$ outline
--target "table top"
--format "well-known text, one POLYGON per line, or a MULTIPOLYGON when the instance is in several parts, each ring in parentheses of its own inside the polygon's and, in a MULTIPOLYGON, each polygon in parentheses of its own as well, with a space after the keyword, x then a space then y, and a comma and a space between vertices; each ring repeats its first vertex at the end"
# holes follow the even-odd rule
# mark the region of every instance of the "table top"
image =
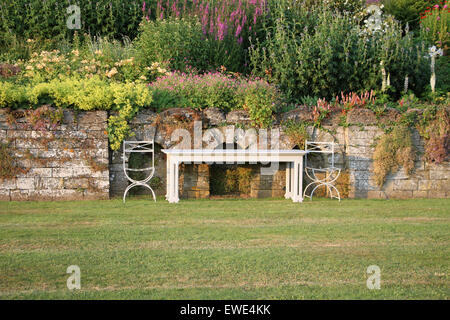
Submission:
POLYGON ((308 153, 308 151, 302 150, 290 150, 286 149, 274 150, 260 150, 238 149, 177 149, 163 149, 162 152, 166 154, 173 155, 235 155, 257 155, 261 154, 266 155, 303 155, 308 153))

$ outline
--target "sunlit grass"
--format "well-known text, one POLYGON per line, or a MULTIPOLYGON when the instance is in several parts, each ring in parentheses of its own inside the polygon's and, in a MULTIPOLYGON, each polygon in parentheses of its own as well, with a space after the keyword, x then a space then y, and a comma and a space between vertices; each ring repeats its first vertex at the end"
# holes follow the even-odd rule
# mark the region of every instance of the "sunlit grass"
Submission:
POLYGON ((0 298, 59 298, 76 299, 93 298, 108 299, 112 298, 189 299, 320 299, 326 298, 367 299, 449 298, 450 294, 449 278, 450 200, 419 200, 397 201, 364 200, 328 201, 324 200, 295 204, 286 200, 239 200, 183 201, 175 206, 160 199, 157 203, 147 200, 129 200, 125 206, 120 200, 87 202, 0 202, 0 298), (80 265, 82 290, 74 292, 69 291, 66 286, 68 265, 80 265), (368 290, 366 268, 371 265, 378 265, 381 269, 381 290, 368 290))

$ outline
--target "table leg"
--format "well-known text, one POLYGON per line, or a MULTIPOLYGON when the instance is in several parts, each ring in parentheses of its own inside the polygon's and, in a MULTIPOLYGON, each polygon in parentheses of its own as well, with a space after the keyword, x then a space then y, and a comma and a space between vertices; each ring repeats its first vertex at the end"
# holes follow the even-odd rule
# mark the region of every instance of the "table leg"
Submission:
POLYGON ((287 162, 286 165, 286 189, 285 198, 287 199, 291 199, 292 197, 292 171, 293 167, 291 162, 287 162))
POLYGON ((292 198, 294 202, 303 202, 303 196, 302 192, 303 186, 303 158, 298 159, 300 160, 294 162, 294 178, 293 183, 294 181, 293 194, 293 198, 292 198))
POLYGON ((169 156, 167 156, 166 163, 166 192, 165 199, 168 200, 169 200, 170 196, 170 164, 169 156))
POLYGON ((303 202, 303 181, 304 163, 304 157, 302 157, 300 158, 299 171, 299 201, 297 202, 303 202))
POLYGON ((173 194, 172 202, 174 203, 178 203, 179 201, 179 163, 176 161, 174 161, 173 168, 172 168, 174 172, 173 194))
POLYGON ((178 166, 178 162, 176 161, 169 160, 167 179, 168 181, 168 198, 167 200, 171 203, 178 203, 179 201, 178 189, 179 173, 178 166))

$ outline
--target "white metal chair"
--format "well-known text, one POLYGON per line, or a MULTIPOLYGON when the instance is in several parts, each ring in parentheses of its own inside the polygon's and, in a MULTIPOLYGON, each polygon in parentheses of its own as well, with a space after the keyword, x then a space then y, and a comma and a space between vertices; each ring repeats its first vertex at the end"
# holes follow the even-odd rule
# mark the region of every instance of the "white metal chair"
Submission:
POLYGON ((340 194, 338 190, 334 185, 335 182, 338 178, 341 172, 341 169, 335 167, 335 148, 336 144, 332 142, 319 142, 305 141, 305 150, 308 152, 305 158, 305 172, 308 177, 312 182, 308 184, 304 191, 304 197, 307 197, 311 200, 316 189, 322 186, 325 186, 329 192, 330 198, 334 198, 340 200, 340 194), (308 166, 307 159, 309 154, 326 154, 331 155, 331 166, 323 168, 315 168, 308 166), (306 195, 306 194, 309 189, 312 189, 310 196, 306 195), (321 174, 325 177, 318 177, 317 174, 321 174))
POLYGON ((142 186, 148 188, 151 192, 153 196, 154 201, 156 202, 156 198, 155 194, 153 190, 150 186, 148 182, 153 178, 155 172, 154 157, 154 141, 124 141, 123 146, 123 169, 126 177, 131 183, 125 190, 123 198, 123 202, 125 203, 127 194, 132 187, 142 186), (126 159, 133 153, 142 153, 151 155, 152 161, 151 166, 146 168, 128 168, 126 159), (149 172, 145 179, 141 180, 136 180, 132 178, 128 175, 128 172, 149 172))

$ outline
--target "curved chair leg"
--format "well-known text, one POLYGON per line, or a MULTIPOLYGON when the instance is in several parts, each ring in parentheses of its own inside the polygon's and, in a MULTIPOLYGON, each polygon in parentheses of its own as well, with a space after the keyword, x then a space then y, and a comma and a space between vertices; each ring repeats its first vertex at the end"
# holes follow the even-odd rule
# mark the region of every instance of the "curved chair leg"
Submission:
POLYGON ((127 194, 131 188, 135 187, 136 186, 138 185, 134 183, 133 183, 129 185, 126 189, 124 193, 123 200, 124 205, 126 202, 126 198, 127 194))
POLYGON ((151 192, 154 200, 156 203, 156 196, 153 190, 148 184, 142 183, 133 183, 127 187, 124 193, 123 199, 123 203, 127 202, 126 201, 126 198, 128 191, 134 187, 141 186, 148 188, 151 192))
POLYGON ((331 189, 332 188, 336 191, 337 195, 338 196, 334 198, 336 198, 340 201, 341 201, 340 194, 338 190, 334 185, 330 185, 331 189))
POLYGON ((321 184, 320 184, 316 186, 311 193, 310 198, 312 202, 312 198, 314 193, 317 188, 321 186, 321 184))
POLYGON ((147 187, 151 192, 154 200, 156 203, 156 197, 154 192, 152 188, 147 184, 143 184, 142 186, 147 187))
POLYGON ((309 184, 307 186, 304 190, 303 196, 304 198, 306 197, 310 198, 311 201, 312 199, 312 195, 308 196, 307 197, 306 193, 310 186, 311 187, 313 185, 317 184, 317 182, 313 182, 315 181, 312 182, 309 184))
POLYGON ((327 187, 328 192, 329 192, 331 200, 333 197, 333 193, 331 189, 329 184, 323 184, 327 187))

